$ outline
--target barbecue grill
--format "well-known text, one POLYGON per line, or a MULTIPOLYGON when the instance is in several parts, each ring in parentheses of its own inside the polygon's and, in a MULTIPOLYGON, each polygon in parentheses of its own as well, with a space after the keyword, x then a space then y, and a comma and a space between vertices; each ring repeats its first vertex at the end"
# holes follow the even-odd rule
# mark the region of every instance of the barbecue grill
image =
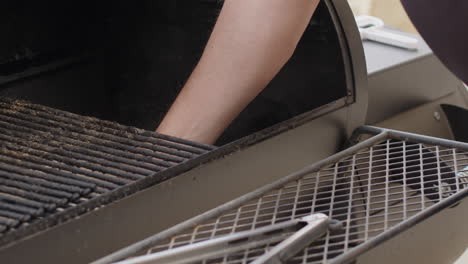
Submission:
MULTIPOLYGON (((88 263, 203 212, 281 178, 307 165, 324 159, 340 150, 353 131, 365 123, 367 106, 367 72, 362 43, 353 15, 345 0, 326 0, 321 2, 291 60, 271 83, 240 115, 225 132, 213 147, 149 132, 156 127, 196 63, 219 11, 219 0, 175 1, 81 1, 71 3, 53 0, 46 5, 39 1, 8 1, 7 14, 0 16, 0 27, 9 34, 8 40, 0 43, 0 177, 0 192, 0 259, 10 263, 88 263)), ((332 167, 322 169, 334 173, 319 178, 320 188, 335 194, 334 203, 325 197, 315 197, 317 209, 325 211, 327 227, 349 242, 337 240, 338 249, 330 249, 330 255, 344 245, 350 250, 363 239, 354 236, 359 230, 349 229, 346 237, 339 225, 348 228, 341 207, 349 204, 345 187, 352 183, 328 181, 334 175, 349 179, 349 160, 342 160, 335 174, 332 167)), ((444 97, 442 103, 466 108, 467 103, 460 102, 467 94, 448 72, 435 70, 441 77, 433 75, 447 87, 428 96, 422 86, 415 90, 416 95, 401 103, 411 107, 444 97)), ((306 214, 298 207, 293 214, 304 216, 301 221, 283 213, 289 231, 307 230, 322 215, 306 214)), ((423 146, 423 157, 436 164, 438 152, 428 146, 423 146)), ((386 79, 398 80, 386 70, 373 73, 378 83, 386 79)), ((392 184, 401 184, 401 167, 391 167, 392 184)), ((437 203, 441 199, 433 189, 427 192, 427 205, 437 203)), ((426 48, 423 56, 430 56, 431 69, 442 68, 426 48)), ((445 181, 452 187, 454 176, 441 165, 441 174, 452 175, 445 181)), ((409 142, 405 147, 410 159, 417 143, 409 142)), ((396 114, 386 103, 382 117, 396 114)), ((373 152, 377 156, 386 146, 379 141, 373 152)), ((391 150, 401 148, 402 142, 390 140, 391 150)), ((415 67, 422 70, 425 61, 413 58, 415 67)), ((441 114, 438 122, 449 132, 449 127, 444 124, 445 116, 441 114)), ((450 123, 461 124, 455 113, 450 123)), ((351 201, 358 203, 360 192, 351 201)), ((376 91, 373 96, 387 97, 376 91)), ((394 95, 401 97, 405 88, 394 95)), ((399 56, 401 65, 406 57, 399 56)), ((373 116, 373 122, 383 121, 373 116)), ((406 218, 412 214, 408 208, 406 218)))
MULTIPOLYGON (((45 5, 31 1, 9 2, 8 14, 0 18, 4 23, 17 29, 0 48, 0 128, 1 132, 0 169, 1 188, 0 193, 0 258, 17 263, 29 263, 33 260, 45 263, 82 263, 94 260, 152 233, 155 221, 163 226, 178 220, 169 204, 183 200, 179 194, 161 199, 151 194, 147 201, 132 205, 121 206, 156 186, 170 184, 178 192, 188 184, 174 184, 186 175, 229 157, 236 157, 238 153, 277 141, 279 135, 292 136, 297 133, 305 135, 310 128, 325 135, 320 141, 299 145, 285 142, 289 150, 278 154, 309 153, 318 146, 322 149, 312 159, 318 159, 336 152, 341 143, 354 128, 364 123, 366 108, 366 73, 362 47, 352 14, 346 1, 325 1, 321 3, 292 59, 259 97, 246 108, 221 137, 216 147, 198 144, 150 132, 162 118, 201 54, 219 10, 219 1, 206 0, 169 2, 139 1, 134 2, 120 1, 97 5, 92 1, 82 1, 69 5, 57 0, 45 5), (319 93, 314 88, 319 84, 322 88, 319 93), (161 208, 158 203, 170 202, 161 208)), ((249 180, 243 187, 253 188, 311 160, 308 154, 271 174, 249 180)), ((200 190, 186 192, 192 203, 210 192, 200 190)), ((225 200, 244 191, 238 188, 217 197, 225 200)), ((250 170, 252 159, 235 168, 250 170)), ((254 169, 247 173, 238 173, 245 178, 258 170, 254 169)), ((201 209, 210 204, 191 207, 201 209)), ((260 159, 255 159, 256 165, 261 165, 260 159)), ((197 178, 192 178, 191 183, 199 182, 197 178)))
MULTIPOLYGON (((94 263, 109 263, 120 260, 122 264, 165 263, 273 263, 350 263, 362 254, 442 210, 455 206, 468 195, 468 144, 373 127, 363 127, 358 129, 351 140, 359 143, 341 152, 243 196, 106 257, 94 263), (328 228, 331 219, 341 222, 342 227, 328 228), (306 221, 310 223, 298 231, 290 227, 306 221), (369 139, 361 140, 368 135, 373 135, 369 139)), ((467 232, 465 227, 459 232, 467 232)))

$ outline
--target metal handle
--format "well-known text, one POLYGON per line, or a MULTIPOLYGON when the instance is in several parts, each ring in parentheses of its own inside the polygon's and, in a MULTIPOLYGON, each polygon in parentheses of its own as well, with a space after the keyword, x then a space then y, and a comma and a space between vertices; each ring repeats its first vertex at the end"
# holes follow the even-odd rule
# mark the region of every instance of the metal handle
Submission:
MULTIPOLYGON (((243 250, 281 241, 286 238, 290 232, 297 232, 285 240, 267 254, 273 258, 286 259, 292 256, 304 247, 304 243, 310 244, 312 240, 326 232, 330 222, 328 216, 321 214, 314 214, 309 216, 299 219, 259 228, 227 235, 217 238, 177 248, 118 262, 118 264, 152 264, 175 263, 180 264, 191 263, 221 256, 243 250), (278 254, 270 254, 270 252, 275 252, 278 247, 278 254)), ((263 255, 259 260, 263 259, 263 255)))
POLYGON ((311 242, 325 234, 329 227, 330 223, 328 216, 321 214, 314 214, 316 215, 311 215, 302 219, 303 221, 307 222, 307 225, 291 236, 276 246, 271 250, 251 263, 254 264, 275 263, 276 264, 283 263, 293 257, 299 252, 311 243, 311 242))
POLYGON ((362 38, 365 39, 393 46, 410 50, 417 50, 419 46, 419 40, 416 38, 390 32, 384 30, 380 28, 371 28, 365 29, 360 30, 362 38))

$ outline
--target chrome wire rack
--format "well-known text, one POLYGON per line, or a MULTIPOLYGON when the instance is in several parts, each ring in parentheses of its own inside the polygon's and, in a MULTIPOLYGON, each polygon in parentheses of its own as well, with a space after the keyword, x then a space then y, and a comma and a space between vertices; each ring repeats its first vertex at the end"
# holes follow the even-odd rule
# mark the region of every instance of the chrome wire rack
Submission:
POLYGON ((162 257, 179 252, 182 257, 186 251, 195 250, 197 258, 188 259, 178 258, 176 263, 252 263, 274 249, 278 244, 296 234, 297 229, 282 229, 274 234, 278 239, 265 239, 260 243, 255 231, 261 230, 316 214, 324 215, 341 222, 342 228, 325 230, 322 234, 302 243, 299 252, 288 259, 287 263, 347 263, 365 252, 442 210, 455 205, 468 195, 468 144, 397 131, 366 126, 356 130, 351 140, 354 145, 348 149, 243 196, 106 257, 94 263, 109 263, 117 261, 122 264, 165 263, 162 257), (198 247, 210 241, 222 240, 234 235, 247 234, 250 231, 257 239, 240 238, 217 249, 198 247))

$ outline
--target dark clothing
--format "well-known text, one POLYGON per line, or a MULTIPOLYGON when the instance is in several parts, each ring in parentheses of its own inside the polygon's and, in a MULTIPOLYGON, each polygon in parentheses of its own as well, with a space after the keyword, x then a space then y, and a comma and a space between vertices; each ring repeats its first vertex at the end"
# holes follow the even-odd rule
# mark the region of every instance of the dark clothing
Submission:
POLYGON ((442 62, 458 77, 463 81, 468 84, 468 0, 401 0, 409 16, 422 36, 442 62))

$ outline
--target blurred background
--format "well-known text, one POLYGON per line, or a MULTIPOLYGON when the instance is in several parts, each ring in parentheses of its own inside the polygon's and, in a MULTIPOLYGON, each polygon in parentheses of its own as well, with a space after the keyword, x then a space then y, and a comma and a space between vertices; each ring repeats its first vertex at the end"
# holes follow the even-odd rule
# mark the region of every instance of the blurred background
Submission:
POLYGON ((398 28, 407 32, 418 33, 410 21, 403 8, 399 0, 348 0, 353 10, 356 15, 370 15, 378 17, 384 20, 387 25, 398 28))

